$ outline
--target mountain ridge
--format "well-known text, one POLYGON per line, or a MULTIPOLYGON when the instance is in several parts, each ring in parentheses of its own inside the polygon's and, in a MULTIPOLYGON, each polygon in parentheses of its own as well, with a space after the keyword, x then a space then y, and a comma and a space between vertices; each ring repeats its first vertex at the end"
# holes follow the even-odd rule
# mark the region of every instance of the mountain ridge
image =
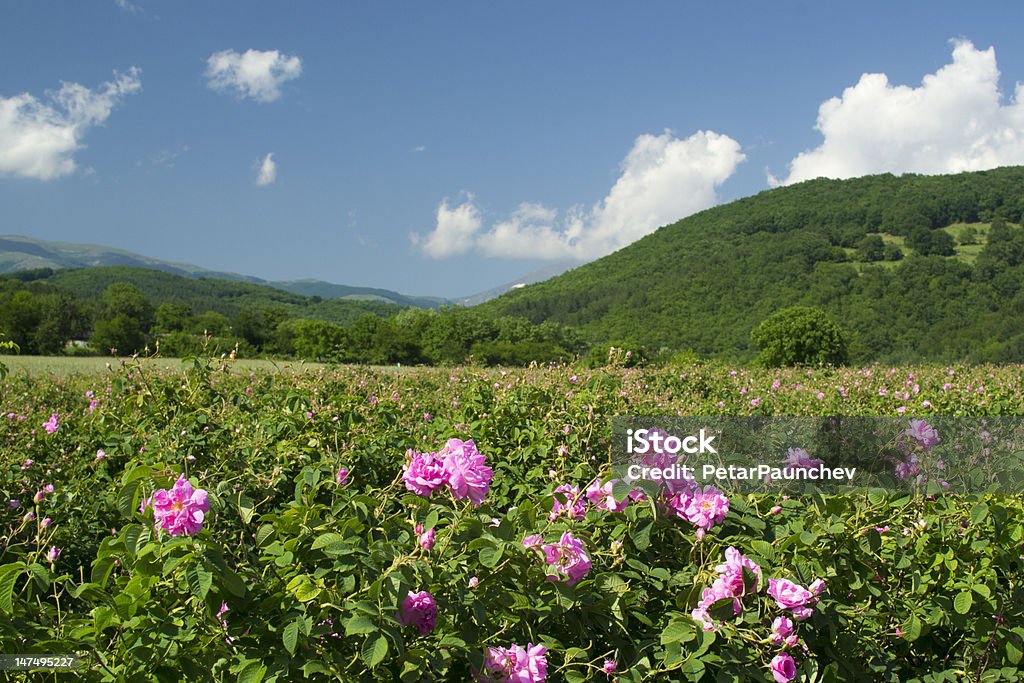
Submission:
POLYGON ((57 270, 109 266, 123 266, 147 268, 193 278, 205 277, 260 284, 301 295, 381 302, 420 308, 435 308, 452 302, 440 297, 411 296, 385 289, 336 284, 318 280, 273 281, 254 276, 208 269, 191 264, 162 260, 122 249, 102 245, 44 240, 18 235, 2 235, 0 239, 0 274, 45 268, 57 270))
POLYGON ((148 268, 194 278, 205 277, 267 285, 285 291, 305 296, 379 302, 426 309, 435 309, 451 305, 472 306, 498 296, 522 284, 531 284, 560 273, 578 264, 561 262, 530 272, 514 281, 480 292, 461 297, 449 298, 425 295, 407 295, 389 289, 340 284, 313 278, 303 278, 291 280, 269 280, 255 276, 207 269, 193 264, 162 260, 122 249, 103 245, 46 240, 19 235, 0 235, 0 274, 48 268, 55 270, 107 266, 124 266, 148 268))

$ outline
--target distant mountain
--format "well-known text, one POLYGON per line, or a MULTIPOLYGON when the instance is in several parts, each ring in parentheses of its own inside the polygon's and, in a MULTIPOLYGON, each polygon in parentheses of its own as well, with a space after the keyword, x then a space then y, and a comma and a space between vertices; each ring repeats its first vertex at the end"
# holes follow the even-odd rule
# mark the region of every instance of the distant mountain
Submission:
POLYGON ((0 236, 0 273, 46 268, 57 270, 61 269, 106 266, 125 266, 155 269, 188 277, 211 277, 248 282, 263 282, 260 278, 232 273, 208 270, 194 265, 164 261, 140 255, 129 251, 98 245, 49 241, 14 235, 0 236))
POLYGON ((439 297, 426 297, 406 296, 390 290, 336 284, 314 279, 303 279, 299 280, 267 282, 269 285, 282 290, 311 297, 316 296, 324 299, 333 298, 391 303, 403 306, 427 309, 435 309, 453 303, 447 299, 439 297))
POLYGON ((269 281, 253 276, 205 269, 195 265, 165 261, 106 246, 49 241, 21 236, 0 236, 0 274, 21 271, 47 268, 56 270, 113 266, 124 266, 156 270, 191 278, 212 278, 260 284, 307 297, 334 298, 395 304, 400 306, 433 309, 452 303, 444 298, 407 296, 390 290, 335 284, 318 280, 269 281))
POLYGON ((365 313, 387 318, 405 308, 389 302, 342 299, 318 299, 286 291, 264 284, 208 277, 192 277, 150 268, 126 266, 95 266, 97 267, 58 270, 39 280, 71 293, 82 302, 98 302, 109 286, 115 283, 127 283, 138 287, 155 307, 165 303, 187 304, 195 313, 214 311, 230 318, 245 310, 278 309, 291 317, 315 319, 349 326, 365 313))
POLYGON ((1024 362, 1024 167, 1007 167, 985 171, 936 176, 886 174, 845 180, 818 179, 767 191, 692 215, 605 257, 538 284, 517 288, 480 306, 481 313, 518 316, 573 326, 591 341, 631 346, 655 354, 677 352, 750 361, 756 354, 750 331, 775 312, 794 305, 820 307, 849 334, 852 362, 963 361, 1024 362))
POLYGON ((531 272, 513 281, 470 296, 455 299, 456 304, 464 306, 474 306, 496 298, 508 292, 552 278, 580 265, 579 262, 562 261, 552 264, 531 272))

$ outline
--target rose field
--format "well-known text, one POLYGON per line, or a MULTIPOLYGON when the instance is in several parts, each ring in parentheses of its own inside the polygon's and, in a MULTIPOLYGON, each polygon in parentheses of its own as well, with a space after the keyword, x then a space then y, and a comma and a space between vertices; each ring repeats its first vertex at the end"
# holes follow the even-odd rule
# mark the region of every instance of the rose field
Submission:
MULTIPOLYGON (((1024 498, 994 493, 740 495, 685 485, 642 486, 613 481, 612 418, 627 415, 736 416, 890 416, 906 430, 892 435, 905 457, 895 468, 899 479, 920 477, 931 454, 952 445, 943 417, 1024 416, 1021 366, 758 370, 702 365, 656 368, 554 366, 515 370, 322 368, 284 373, 210 360, 189 360, 178 372, 127 359, 102 372, 70 376, 11 372, 0 386, 0 654, 81 655, 77 670, 30 674, 40 679, 116 681, 638 681, 1024 681, 1024 498)), ((789 457, 814 458, 792 442, 789 457)), ((765 458, 786 460, 786 448, 765 458)))

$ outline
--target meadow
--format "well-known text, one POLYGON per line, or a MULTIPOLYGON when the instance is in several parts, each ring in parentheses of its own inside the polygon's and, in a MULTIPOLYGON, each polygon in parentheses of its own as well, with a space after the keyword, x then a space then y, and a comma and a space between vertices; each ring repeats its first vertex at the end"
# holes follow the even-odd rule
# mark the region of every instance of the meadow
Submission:
POLYGON ((907 463, 927 463, 956 442, 941 426, 948 415, 977 420, 1024 415, 1023 366, 955 366, 764 370, 708 365, 629 369, 615 356, 609 366, 589 370, 559 364, 523 369, 296 367, 285 373, 219 359, 162 362, 122 360, 84 372, 48 372, 15 365, 0 387, 0 534, 0 653, 82 654, 81 669, 48 674, 57 680, 378 681, 1016 681, 1024 649, 1024 503, 1020 497, 994 494, 744 495, 666 485, 625 486, 612 481, 612 418, 623 415, 891 416, 905 431, 892 434, 907 463))

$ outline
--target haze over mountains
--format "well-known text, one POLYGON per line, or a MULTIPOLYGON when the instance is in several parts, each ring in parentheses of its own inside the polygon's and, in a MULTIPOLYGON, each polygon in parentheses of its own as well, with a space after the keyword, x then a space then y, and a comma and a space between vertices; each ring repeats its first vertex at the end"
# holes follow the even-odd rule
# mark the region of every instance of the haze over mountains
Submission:
POLYGON ((449 304, 474 305, 500 295, 514 287, 533 283, 565 271, 571 264, 556 264, 528 274, 512 282, 478 293, 452 300, 441 297, 406 295, 391 290, 338 284, 312 279, 281 281, 270 281, 251 275, 211 270, 191 264, 166 261, 121 249, 98 245, 51 241, 16 235, 0 236, 0 274, 41 268, 62 269, 108 266, 125 266, 147 268, 194 278, 206 277, 268 285, 286 291, 305 296, 382 302, 421 308, 436 308, 449 304))

